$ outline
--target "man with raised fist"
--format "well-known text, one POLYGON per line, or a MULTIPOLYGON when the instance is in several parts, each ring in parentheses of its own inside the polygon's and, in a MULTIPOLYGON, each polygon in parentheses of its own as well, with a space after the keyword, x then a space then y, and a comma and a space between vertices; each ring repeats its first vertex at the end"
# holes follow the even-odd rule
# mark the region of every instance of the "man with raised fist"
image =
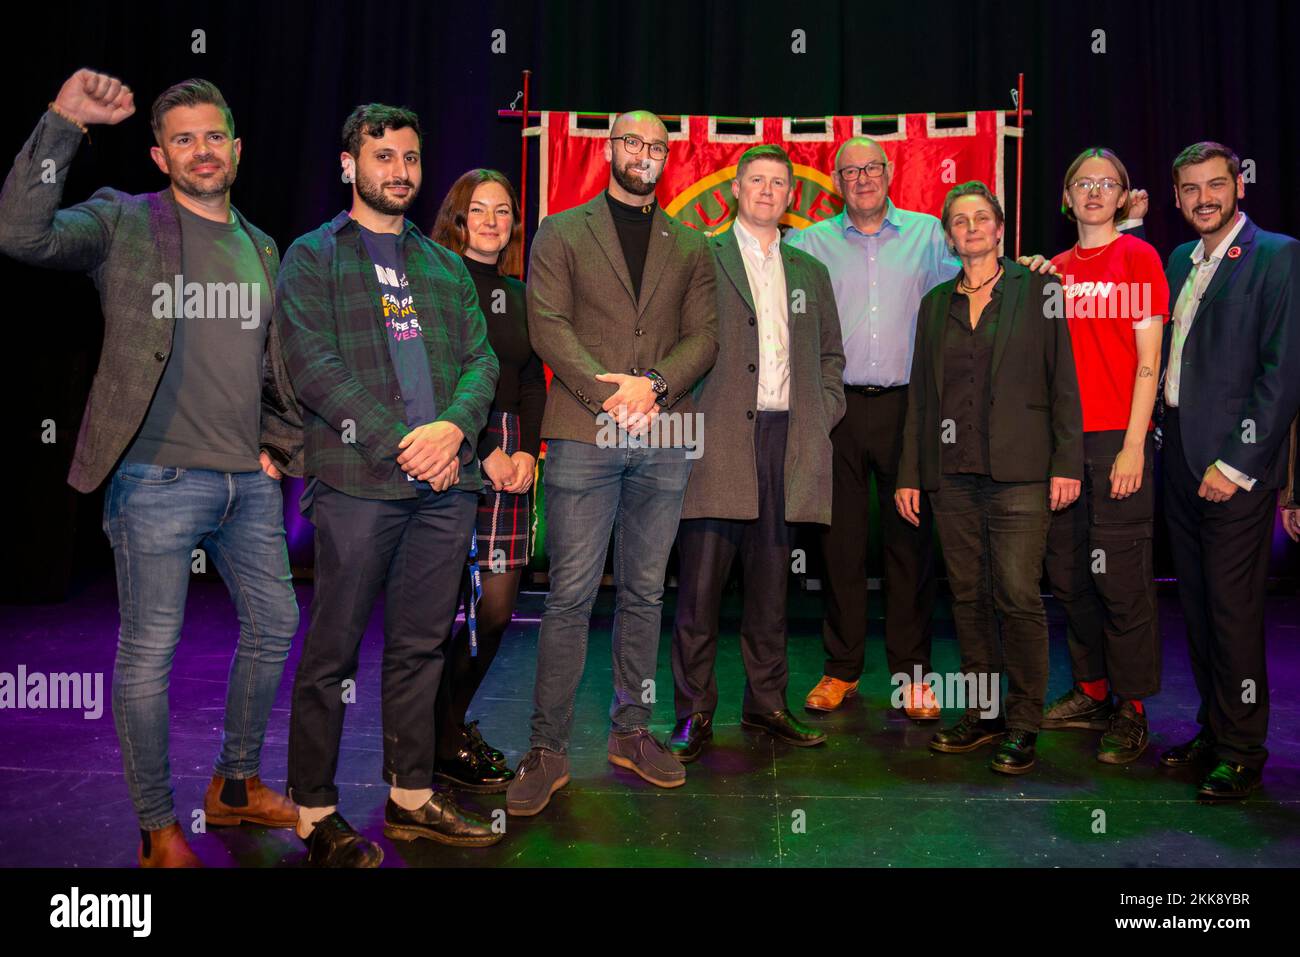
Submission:
POLYGON ((291 827, 297 819, 294 804, 259 781, 260 751, 271 708, 299 616, 291 579, 282 514, 281 474, 301 474, 301 420, 270 319, 279 259, 274 242, 233 208, 229 200, 241 150, 228 106, 215 85, 195 78, 167 89, 152 105, 153 160, 171 184, 159 192, 134 196, 105 187, 84 202, 59 210, 67 171, 89 124, 118 124, 135 113, 133 92, 117 78, 82 68, 67 80, 16 158, 0 193, 0 251, 23 263, 88 273, 99 291, 105 326, 101 357, 78 437, 68 482, 85 493, 108 481, 103 524, 115 557, 121 619, 111 699, 126 775, 142 838, 137 857, 143 867, 200 865, 176 820, 168 754, 168 688, 173 656, 179 642, 192 561, 210 559, 230 589, 241 626, 229 675, 222 746, 204 801, 206 823, 291 827))

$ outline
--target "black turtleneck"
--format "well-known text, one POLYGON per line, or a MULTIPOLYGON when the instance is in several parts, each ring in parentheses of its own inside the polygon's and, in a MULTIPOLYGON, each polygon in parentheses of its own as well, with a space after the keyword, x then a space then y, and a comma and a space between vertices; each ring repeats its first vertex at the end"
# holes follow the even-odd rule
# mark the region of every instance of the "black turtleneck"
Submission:
POLYGON ((653 214, 656 207, 653 195, 649 197, 646 205, 629 205, 615 199, 607 190, 605 196, 613 218, 632 283, 635 296, 639 301, 641 282, 647 253, 653 214))
MULTIPOLYGON (((520 450, 537 457, 540 445, 540 428, 546 400, 545 374, 541 360, 531 349, 527 327, 525 285, 517 279, 499 274, 496 266, 462 256, 477 290, 480 307, 486 320, 489 343, 498 358, 500 369, 492 409, 493 413, 508 412, 517 414, 520 419, 520 450)), ((484 458, 500 445, 485 431, 479 436, 478 449, 480 459, 484 458)))

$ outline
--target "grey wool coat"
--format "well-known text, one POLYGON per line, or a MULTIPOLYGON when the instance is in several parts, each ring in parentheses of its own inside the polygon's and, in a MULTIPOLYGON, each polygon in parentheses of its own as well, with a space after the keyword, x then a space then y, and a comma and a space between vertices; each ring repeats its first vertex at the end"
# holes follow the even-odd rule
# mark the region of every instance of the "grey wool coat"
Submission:
POLYGON ((604 401, 617 391, 614 384, 595 380, 600 373, 638 374, 654 368, 669 387, 667 408, 683 414, 693 411, 691 390, 712 365, 718 349, 714 296, 714 269, 706 238, 658 209, 654 211, 639 298, 634 298, 631 278, 604 191, 586 203, 547 217, 541 223, 532 244, 527 287, 529 337, 534 350, 553 370, 541 431, 542 438, 576 440, 595 445, 602 425, 596 420, 604 401))
MULTIPOLYGON (((702 413, 703 455, 694 463, 685 498, 682 518, 757 519, 758 497, 754 437, 756 419, 759 351, 756 312, 746 271, 734 229, 711 239, 717 277, 716 290, 720 348, 716 363, 697 389, 697 409, 702 413)), ((788 300, 790 380, 788 433, 784 464, 785 521, 829 525, 832 517, 832 448, 829 434, 846 410, 842 378, 845 363, 839 318, 827 268, 811 255, 782 243, 780 247, 788 300)))
MULTIPOLYGON (((182 270, 180 217, 170 189, 136 196, 104 187, 83 203, 58 209, 69 168, 83 135, 77 126, 47 111, 19 153, 0 193, 0 252, 26 264, 88 273, 98 288, 105 325, 101 355, 83 417, 68 479, 72 487, 87 493, 99 486, 114 468, 142 424, 170 355, 175 320, 154 318, 154 283, 172 281, 182 270), (46 160, 54 160, 54 183, 44 178, 46 160)), ((302 475, 302 418, 281 354, 276 326, 271 324, 264 353, 260 446, 285 473, 302 475)), ((274 241, 235 210, 235 215, 258 248, 269 291, 275 289, 280 259, 274 241)))

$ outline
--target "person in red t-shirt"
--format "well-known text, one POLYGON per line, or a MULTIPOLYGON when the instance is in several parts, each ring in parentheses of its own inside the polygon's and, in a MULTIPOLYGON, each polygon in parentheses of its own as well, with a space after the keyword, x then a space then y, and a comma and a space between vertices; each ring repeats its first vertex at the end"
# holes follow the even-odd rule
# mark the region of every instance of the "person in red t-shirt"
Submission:
POLYGON ((1065 610, 1073 679, 1072 689, 1046 706, 1042 729, 1078 728, 1104 730, 1096 757, 1106 764, 1125 764, 1139 758, 1150 740, 1143 700, 1159 691, 1161 655, 1153 566, 1154 504, 1152 415, 1156 399, 1163 323, 1169 316, 1169 296, 1162 261, 1153 247, 1139 238, 1119 232, 1117 224, 1128 216, 1132 198, 1127 170, 1113 151, 1090 147, 1069 164, 1064 183, 1062 212, 1078 226, 1078 243, 1051 260, 1052 270, 1062 278, 1064 307, 1070 329, 1083 409, 1085 468, 1084 491, 1074 505, 1053 514, 1044 564, 1053 593, 1065 610))

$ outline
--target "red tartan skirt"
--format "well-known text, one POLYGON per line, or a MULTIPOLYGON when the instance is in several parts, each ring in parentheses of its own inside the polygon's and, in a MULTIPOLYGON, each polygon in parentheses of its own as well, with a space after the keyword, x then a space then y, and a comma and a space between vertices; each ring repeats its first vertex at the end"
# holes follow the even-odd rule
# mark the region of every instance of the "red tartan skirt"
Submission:
MULTIPOLYGON (((526 567, 530 561, 534 524, 532 489, 523 494, 493 491, 485 476, 485 488, 480 496, 477 514, 477 548, 480 567, 486 572, 500 572, 526 567)), ((506 454, 511 455, 519 450, 520 434, 520 420, 516 413, 490 412, 486 431, 495 438, 506 454)))

